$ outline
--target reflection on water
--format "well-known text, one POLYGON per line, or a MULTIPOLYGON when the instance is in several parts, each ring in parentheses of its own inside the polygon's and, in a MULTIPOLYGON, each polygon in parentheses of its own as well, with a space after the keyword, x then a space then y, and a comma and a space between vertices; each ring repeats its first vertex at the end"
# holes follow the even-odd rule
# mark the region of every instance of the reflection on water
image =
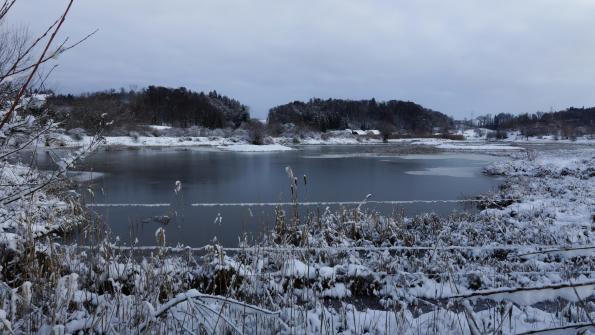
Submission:
POLYGON ((416 175, 439 176, 446 176, 464 178, 472 178, 476 176, 477 167, 430 167, 423 170, 413 171, 406 171, 405 174, 416 175))

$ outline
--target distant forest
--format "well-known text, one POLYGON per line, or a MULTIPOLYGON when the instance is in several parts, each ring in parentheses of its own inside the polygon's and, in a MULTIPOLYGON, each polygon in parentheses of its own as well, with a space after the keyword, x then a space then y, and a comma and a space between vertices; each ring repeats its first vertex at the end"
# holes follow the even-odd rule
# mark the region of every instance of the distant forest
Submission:
POLYGON ((190 91, 183 87, 179 88, 169 88, 157 86, 150 86, 145 89, 138 91, 114 90, 84 94, 76 96, 70 95, 56 95, 48 98, 47 103, 54 116, 63 123, 66 128, 83 128, 88 130, 95 129, 100 123, 100 119, 114 120, 114 127, 123 127, 141 124, 162 124, 179 127, 201 126, 208 128, 236 128, 250 119, 248 107, 233 99, 219 94, 215 91, 207 93, 190 91))
POLYGON ((593 135, 595 132, 595 107, 587 108, 576 108, 572 107, 562 111, 553 112, 540 112, 532 114, 527 113, 518 115, 514 115, 506 113, 501 113, 493 116, 489 115, 478 117, 476 120, 475 125, 500 132, 500 136, 504 136, 504 132, 510 130, 517 130, 526 136, 557 135, 568 138, 585 135, 593 135))
POLYGON ((392 100, 384 102, 378 102, 374 99, 368 100, 312 99, 307 102, 296 101, 291 103, 275 107, 270 110, 268 117, 268 123, 273 126, 291 123, 298 127, 310 130, 323 132, 329 130, 354 129, 379 129, 385 132, 390 132, 414 134, 431 134, 437 128, 441 131, 446 131, 453 126, 453 120, 444 114, 423 107, 412 102, 392 100))
MULTIPOLYGON (((155 124, 186 128, 196 126, 212 129, 224 128, 235 129, 241 127, 249 130, 263 127, 258 121, 251 120, 248 107, 236 100, 213 91, 208 93, 191 91, 183 87, 175 88, 149 86, 141 90, 113 90, 75 95, 53 95, 48 97, 47 102, 51 115, 67 129, 80 128, 90 131, 97 130, 102 121, 114 121, 105 131, 131 129, 139 125, 155 124)), ((454 128, 455 122, 445 114, 425 108, 413 102, 393 100, 381 102, 375 100, 311 99, 307 102, 296 101, 271 108, 268 115, 266 132, 276 137, 292 126, 294 130, 324 132, 328 130, 357 129, 365 130, 378 129, 384 136, 403 135, 425 136, 438 132, 445 134, 454 128)), ((492 129, 496 137, 503 138, 508 130, 518 130, 525 136, 558 135, 567 138, 595 134, 595 107, 587 108, 569 108, 564 111, 514 115, 506 113, 481 116, 472 121, 459 121, 455 123, 492 129)), ((261 129, 259 137, 264 136, 265 129, 261 129)))

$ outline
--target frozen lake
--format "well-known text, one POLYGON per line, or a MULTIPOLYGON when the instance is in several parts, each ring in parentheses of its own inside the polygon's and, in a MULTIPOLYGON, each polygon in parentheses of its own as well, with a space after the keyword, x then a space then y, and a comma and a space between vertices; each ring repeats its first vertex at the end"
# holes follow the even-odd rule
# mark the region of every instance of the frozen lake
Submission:
MULTIPOLYGON (((498 180, 481 175, 481 168, 496 157, 469 153, 439 153, 403 155, 390 146, 305 146, 289 152, 251 153, 224 152, 204 149, 177 149, 99 150, 76 168, 94 173, 88 185, 92 192, 83 191, 86 202, 98 205, 94 208, 122 241, 140 240, 140 244, 155 244, 154 232, 161 225, 159 217, 167 216, 171 219, 165 228, 169 246, 178 242, 196 247, 210 242, 215 238, 226 246, 237 246, 239 235, 245 233, 251 238, 257 238, 264 229, 269 229, 273 226, 274 205, 259 206, 254 203, 290 202, 290 184, 285 168, 290 166, 299 180, 298 193, 300 202, 359 202, 372 193, 370 200, 394 202, 365 204, 364 208, 374 209, 386 214, 401 208, 409 215, 432 211, 443 215, 464 207, 459 203, 398 203, 413 200, 453 200, 488 191, 497 185, 498 180), (175 184, 179 180, 182 186, 178 193, 174 192, 175 184), (303 175, 308 177, 304 186, 303 175), (229 204, 220 207, 212 204, 229 204)), ((340 208, 341 204, 309 205, 308 210, 340 208)), ((87 173, 78 177, 90 177, 87 173)), ((353 208, 355 204, 344 205, 353 208)))

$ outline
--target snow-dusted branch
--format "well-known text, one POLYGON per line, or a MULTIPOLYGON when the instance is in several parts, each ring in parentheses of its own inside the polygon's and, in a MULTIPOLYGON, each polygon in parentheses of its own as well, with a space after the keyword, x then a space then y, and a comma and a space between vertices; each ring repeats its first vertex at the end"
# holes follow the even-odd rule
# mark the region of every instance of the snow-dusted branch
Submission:
MULTIPOLYGON (((551 333, 552 334, 564 334, 571 330, 587 330, 591 329, 591 330, 595 329, 594 325, 590 323, 575 323, 557 327, 544 328, 532 330, 520 333, 517 333, 517 335, 543 334, 551 333)), ((576 332, 576 334, 587 334, 582 332, 576 332)))
POLYGON ((29 84, 43 61, 57 34, 66 18, 66 16, 70 9, 74 0, 70 0, 64 12, 59 20, 38 60, 33 66, 31 72, 27 78, 14 99, 10 108, 4 115, 0 123, 0 130, 10 119, 14 111, 19 104, 20 101, 25 92, 27 91, 29 84))
POLYGON ((468 293, 443 297, 439 298, 443 300, 463 300, 481 298, 485 298, 497 301, 506 301, 519 302, 523 305, 530 305, 537 302, 552 300, 560 297, 570 301, 577 301, 591 295, 595 288, 595 280, 588 280, 580 282, 570 282, 557 284, 527 287, 506 288, 475 291, 468 293))
MULTIPOLYGON (((148 318, 139 328, 142 333, 147 327, 150 321, 162 316, 170 310, 181 303, 191 300, 198 300, 197 302, 204 308, 216 315, 221 314, 202 301, 209 300, 213 300, 227 304, 232 307, 241 309, 246 312, 246 311, 267 316, 278 316, 280 312, 275 312, 253 305, 247 304, 231 298, 211 295, 201 293, 194 289, 179 294, 174 298, 161 305, 156 309, 151 311, 151 315, 148 318)), ((224 317, 220 317, 229 325, 241 334, 242 332, 238 330, 234 323, 224 317)))
POLYGON ((88 145, 78 150, 74 153, 63 159, 58 162, 59 169, 55 171, 47 178, 35 187, 27 188, 16 192, 0 199, 0 203, 3 205, 7 205, 34 193, 46 187, 55 181, 60 177, 65 175, 67 171, 74 163, 87 155, 94 150, 102 139, 99 137, 94 140, 88 145))

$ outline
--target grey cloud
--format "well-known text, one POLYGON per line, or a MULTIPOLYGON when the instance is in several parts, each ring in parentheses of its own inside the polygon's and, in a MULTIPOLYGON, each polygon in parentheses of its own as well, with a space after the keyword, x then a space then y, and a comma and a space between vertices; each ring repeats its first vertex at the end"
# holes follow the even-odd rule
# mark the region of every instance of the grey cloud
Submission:
MULTIPOLYGON (((99 1, 77 1, 65 27, 64 35, 76 40, 98 27, 100 32, 90 40, 59 59, 59 68, 52 77, 53 86, 64 92, 80 92, 122 86, 156 84, 187 87, 196 90, 215 90, 237 98, 250 106, 257 117, 263 117, 270 106, 293 100, 320 97, 395 99, 410 100, 460 118, 483 113, 511 112, 518 113, 595 104, 595 57, 595 3, 591 1, 443 1, 439 0, 403 1, 313 0, 295 1, 268 0, 258 1, 236 0, 191 1, 103 0, 99 1)), ((19 0, 12 19, 13 23, 28 24, 32 32, 40 31, 57 16, 66 1, 19 0)))

